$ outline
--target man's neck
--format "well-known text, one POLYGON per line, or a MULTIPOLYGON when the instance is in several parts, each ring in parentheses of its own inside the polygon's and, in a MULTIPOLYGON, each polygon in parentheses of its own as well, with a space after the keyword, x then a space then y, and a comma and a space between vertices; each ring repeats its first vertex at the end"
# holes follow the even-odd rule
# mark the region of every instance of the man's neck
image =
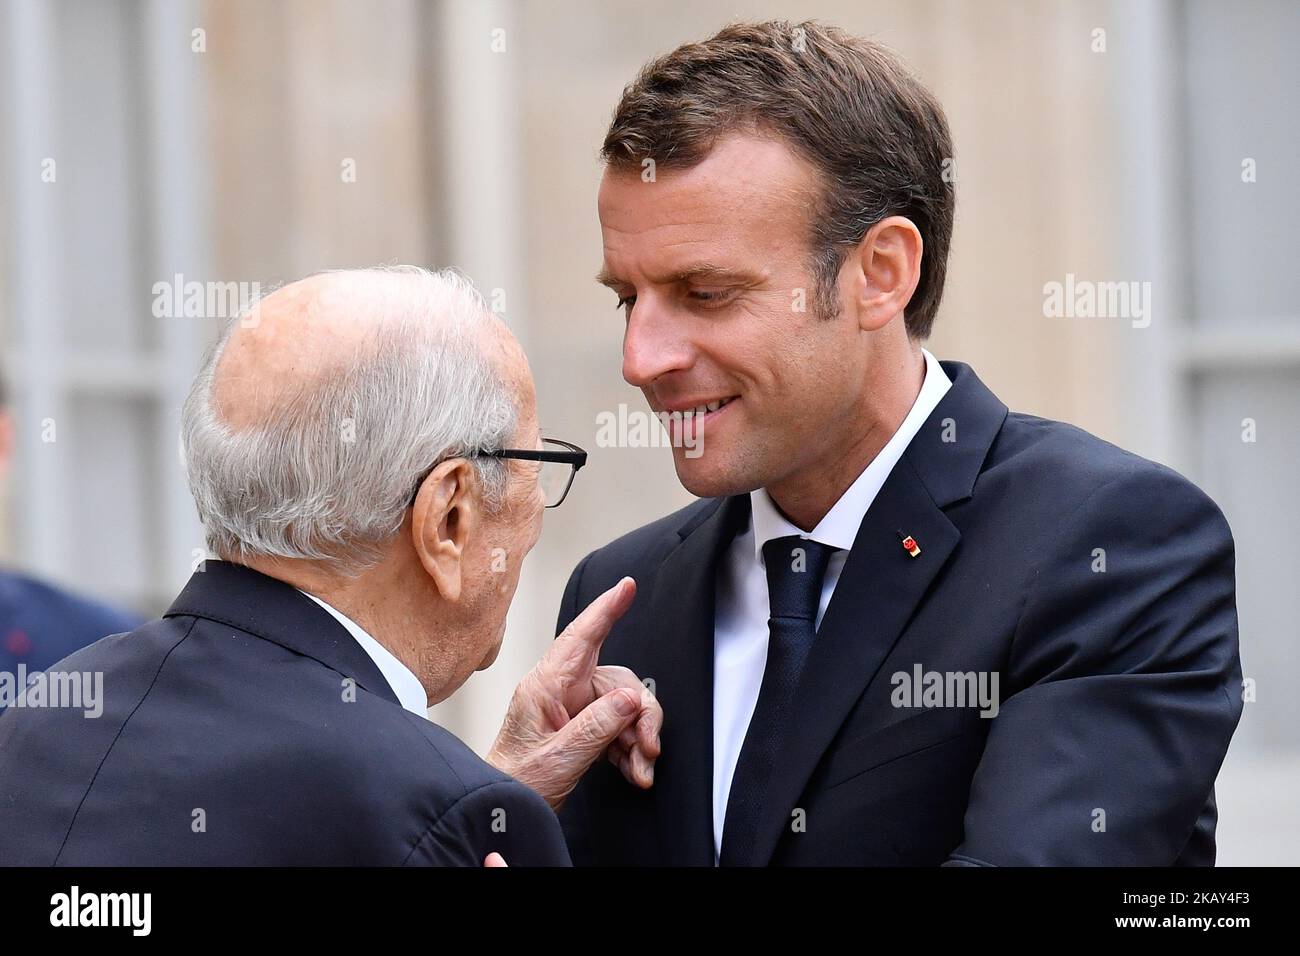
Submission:
POLYGON ((811 532, 877 456, 901 426, 919 396, 925 377, 926 361, 920 347, 908 352, 905 362, 868 394, 872 404, 852 419, 858 428, 816 461, 766 488, 768 495, 781 513, 793 524, 805 532, 811 532))

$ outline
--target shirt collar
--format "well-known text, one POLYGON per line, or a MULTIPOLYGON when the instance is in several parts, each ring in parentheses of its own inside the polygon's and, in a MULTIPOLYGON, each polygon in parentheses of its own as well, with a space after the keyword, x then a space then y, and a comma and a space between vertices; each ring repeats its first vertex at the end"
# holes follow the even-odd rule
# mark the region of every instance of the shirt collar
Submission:
POLYGON ((418 678, 394 655, 350 618, 313 594, 301 591, 333 616, 361 646, 377 666, 405 709, 427 720, 428 702, 427 695, 418 678))
POLYGON ((805 533, 783 516, 764 488, 751 492, 752 525, 756 558, 761 562, 763 546, 767 541, 786 536, 805 537, 844 551, 851 550, 863 518, 905 449, 950 387, 951 381, 932 354, 924 348, 925 369, 922 387, 910 411, 892 437, 812 531, 805 533))

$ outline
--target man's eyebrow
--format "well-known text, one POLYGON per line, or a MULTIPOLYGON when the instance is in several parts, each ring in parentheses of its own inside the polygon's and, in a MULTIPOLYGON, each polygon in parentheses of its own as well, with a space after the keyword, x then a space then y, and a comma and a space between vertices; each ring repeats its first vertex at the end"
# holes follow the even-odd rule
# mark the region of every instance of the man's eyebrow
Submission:
POLYGON ((705 263, 690 267, 675 273, 669 277, 668 282, 680 284, 700 280, 752 282, 760 281, 762 276, 749 270, 726 267, 709 263, 705 263))
MULTIPOLYGON (((710 280, 714 281, 727 280, 745 282, 757 282, 762 280, 764 276, 747 270, 737 269, 709 263, 704 263, 683 269, 668 276, 662 280, 662 284, 682 284, 694 281, 710 280)), ((630 284, 602 268, 595 278, 599 284, 612 288, 630 284)))

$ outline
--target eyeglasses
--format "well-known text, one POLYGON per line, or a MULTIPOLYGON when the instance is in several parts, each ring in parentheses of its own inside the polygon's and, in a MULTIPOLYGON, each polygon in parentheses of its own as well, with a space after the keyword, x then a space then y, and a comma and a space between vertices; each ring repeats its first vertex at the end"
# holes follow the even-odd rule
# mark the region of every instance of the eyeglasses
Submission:
MULTIPOLYGON (((502 459, 513 459, 540 463, 538 480, 543 492, 546 508, 558 507, 565 499, 577 472, 586 463, 587 453, 576 445, 557 439, 543 438, 543 449, 504 449, 480 452, 458 457, 492 457, 502 459)), ((421 486, 433 469, 432 468, 417 480, 410 502, 412 507, 421 486)))
POLYGON ((482 456, 540 462, 539 480, 544 495, 546 508, 558 507, 566 497, 578 470, 586 464, 587 453, 576 445, 561 440, 542 438, 543 449, 504 449, 482 453, 482 456))

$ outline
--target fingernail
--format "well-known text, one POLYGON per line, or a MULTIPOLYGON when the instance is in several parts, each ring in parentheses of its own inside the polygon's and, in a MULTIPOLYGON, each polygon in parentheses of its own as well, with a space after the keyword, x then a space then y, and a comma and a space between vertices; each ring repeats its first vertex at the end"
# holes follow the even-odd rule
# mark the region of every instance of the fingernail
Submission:
POLYGON ((638 704, 626 693, 619 693, 615 706, 618 713, 623 716, 629 716, 636 711, 638 704))

